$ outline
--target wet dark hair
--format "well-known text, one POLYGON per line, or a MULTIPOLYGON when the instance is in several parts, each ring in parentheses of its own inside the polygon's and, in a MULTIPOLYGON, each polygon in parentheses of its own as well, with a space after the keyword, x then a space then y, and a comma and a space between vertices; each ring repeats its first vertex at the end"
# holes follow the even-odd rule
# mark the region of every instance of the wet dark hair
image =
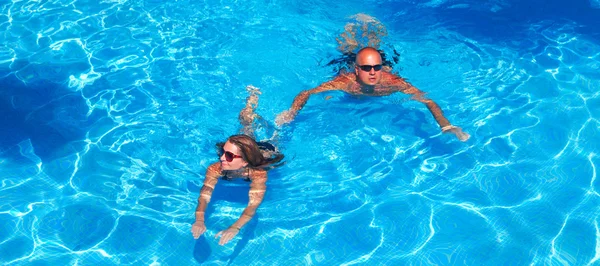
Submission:
POLYGON ((251 137, 246 135, 234 135, 229 137, 226 142, 222 142, 216 144, 217 150, 220 152, 227 141, 237 146, 241 152, 240 156, 248 163, 248 167, 255 169, 271 170, 284 164, 281 162, 285 156, 281 153, 277 153, 269 158, 265 158, 262 153, 257 142, 251 137))

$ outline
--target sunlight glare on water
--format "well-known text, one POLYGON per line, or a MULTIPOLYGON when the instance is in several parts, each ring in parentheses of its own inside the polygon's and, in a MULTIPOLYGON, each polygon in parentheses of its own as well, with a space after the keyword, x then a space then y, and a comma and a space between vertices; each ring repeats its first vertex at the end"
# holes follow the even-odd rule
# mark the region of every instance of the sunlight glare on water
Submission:
POLYGON ((11 265, 49 264, 247 265, 596 265, 600 259, 599 200, 597 169, 600 162, 600 73, 600 35, 597 29, 598 1, 576 3, 517 1, 427 1, 384 1, 369 5, 356 1, 337 3, 321 1, 304 2, 114 1, 5 1, 0 4, 0 168, 0 263, 11 265), (219 181, 206 214, 207 232, 197 241, 189 233, 206 168, 218 159, 214 145, 239 131, 238 113, 244 106, 249 84, 262 90, 257 112, 263 119, 257 132, 259 140, 272 136, 276 115, 289 108, 295 96, 332 78, 344 67, 344 52, 355 52, 365 42, 374 42, 369 34, 353 36, 362 40, 345 46, 340 44, 345 29, 374 31, 379 47, 393 65, 393 72, 405 78, 440 106, 448 120, 472 136, 466 143, 442 133, 426 106, 402 94, 380 97, 355 97, 336 91, 313 95, 293 123, 280 132, 279 147, 286 156, 286 165, 269 172, 268 191, 256 215, 227 246, 220 246, 214 236, 237 220, 248 202, 248 182, 219 181))

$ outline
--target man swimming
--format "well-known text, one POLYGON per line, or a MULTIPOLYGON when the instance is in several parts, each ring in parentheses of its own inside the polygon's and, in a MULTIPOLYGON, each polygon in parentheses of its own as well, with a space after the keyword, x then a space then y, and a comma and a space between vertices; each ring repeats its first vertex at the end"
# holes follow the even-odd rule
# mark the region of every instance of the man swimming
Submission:
POLYGON ((451 124, 444 116, 439 106, 433 101, 425 97, 423 92, 413 86, 402 78, 398 76, 383 70, 382 57, 378 50, 372 47, 366 47, 357 52, 355 61, 354 72, 342 73, 332 80, 324 83, 313 89, 303 91, 296 96, 292 104, 291 108, 279 114, 276 119, 276 124, 280 126, 291 122, 308 101, 310 95, 327 91, 340 90, 353 95, 372 96, 386 96, 396 92, 400 92, 412 95, 412 99, 414 99, 425 104, 432 114, 440 127, 443 133, 453 133, 459 140, 464 141, 468 140, 470 135, 462 131, 462 129, 451 124))

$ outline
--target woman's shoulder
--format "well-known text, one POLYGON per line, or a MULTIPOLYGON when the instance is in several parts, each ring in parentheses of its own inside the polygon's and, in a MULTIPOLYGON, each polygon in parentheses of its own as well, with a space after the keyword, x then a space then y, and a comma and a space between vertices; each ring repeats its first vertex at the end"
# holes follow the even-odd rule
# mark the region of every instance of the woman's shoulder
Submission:
POLYGON ((220 162, 216 162, 212 164, 207 168, 207 172, 216 174, 221 175, 222 171, 221 163, 220 162))
POLYGON ((263 169, 251 169, 249 175, 250 180, 253 181, 257 181, 263 179, 267 179, 267 171, 263 169))

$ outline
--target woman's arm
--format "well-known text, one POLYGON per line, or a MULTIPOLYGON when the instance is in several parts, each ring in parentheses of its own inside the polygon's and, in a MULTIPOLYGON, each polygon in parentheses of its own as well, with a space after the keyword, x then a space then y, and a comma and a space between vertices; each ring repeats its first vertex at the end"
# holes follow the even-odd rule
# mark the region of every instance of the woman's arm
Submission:
POLYGON ((192 231, 193 235, 196 239, 206 231, 206 227, 204 223, 204 216, 205 210, 210 200, 214 188, 218 181, 219 176, 221 176, 221 166, 220 161, 209 166, 206 173, 204 183, 200 191, 200 195, 198 199, 198 204, 195 213, 195 222, 192 227, 192 231))
POLYGON ((220 232, 214 237, 222 236, 219 242, 220 245, 223 245, 230 241, 240 230, 243 226, 249 222, 255 214, 257 209, 262 202, 266 191, 267 172, 263 170, 253 170, 251 173, 251 179, 252 181, 250 185, 249 196, 249 201, 247 206, 242 213, 239 219, 232 225, 227 229, 220 232))
POLYGON ((250 185, 249 196, 249 201, 247 206, 240 217, 231 227, 241 229, 246 223, 250 221, 256 212, 256 210, 262 202, 266 191, 267 172, 263 170, 256 170, 253 174, 252 181, 250 185))

